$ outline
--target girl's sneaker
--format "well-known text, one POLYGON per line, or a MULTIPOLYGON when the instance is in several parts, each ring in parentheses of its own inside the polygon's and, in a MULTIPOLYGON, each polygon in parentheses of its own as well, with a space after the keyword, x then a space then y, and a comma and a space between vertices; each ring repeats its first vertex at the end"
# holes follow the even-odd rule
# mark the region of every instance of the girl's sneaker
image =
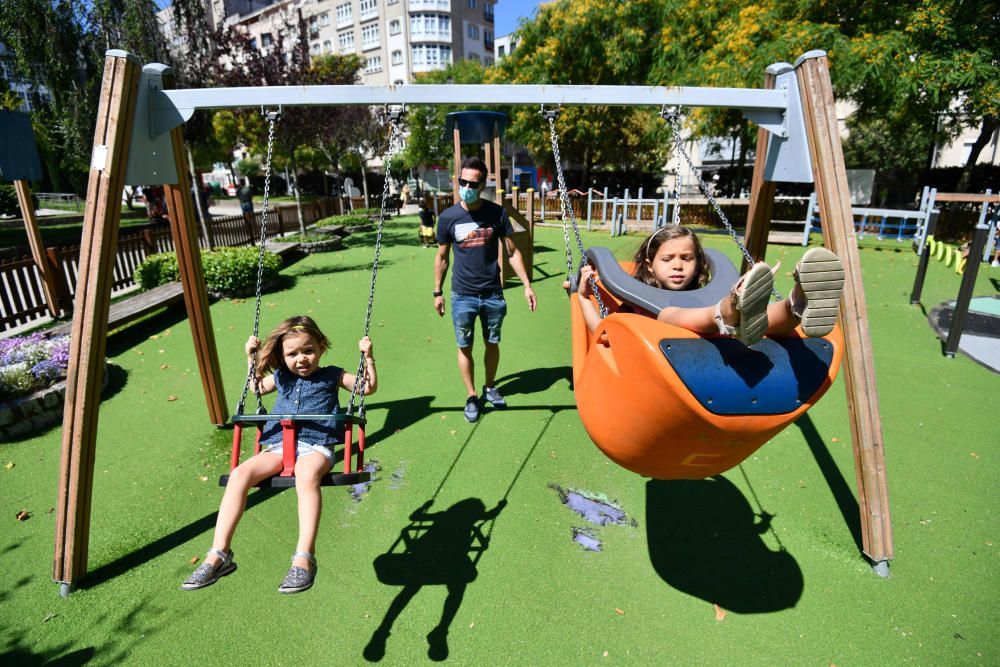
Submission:
POLYGON ((801 328, 807 337, 820 337, 829 334, 833 329, 839 310, 839 303, 845 278, 843 266, 838 256, 826 248, 812 248, 805 253, 797 266, 794 274, 796 282, 801 288, 804 297, 802 303, 797 303, 794 297, 795 289, 790 297, 793 314, 801 320, 801 328))
POLYGON ((232 551, 226 552, 212 548, 208 553, 217 556, 220 560, 213 565, 203 561, 198 567, 179 587, 183 590, 196 590, 214 584, 218 579, 235 571, 237 566, 233 559, 234 555, 232 551))

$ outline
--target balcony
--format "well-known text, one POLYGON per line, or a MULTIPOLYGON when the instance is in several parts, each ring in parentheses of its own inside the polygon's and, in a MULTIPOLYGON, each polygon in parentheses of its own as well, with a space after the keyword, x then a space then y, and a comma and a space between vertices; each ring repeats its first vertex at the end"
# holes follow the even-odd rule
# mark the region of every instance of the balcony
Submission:
POLYGON ((409 9, 411 12, 426 11, 437 11, 450 12, 451 6, 450 0, 410 0, 409 9))

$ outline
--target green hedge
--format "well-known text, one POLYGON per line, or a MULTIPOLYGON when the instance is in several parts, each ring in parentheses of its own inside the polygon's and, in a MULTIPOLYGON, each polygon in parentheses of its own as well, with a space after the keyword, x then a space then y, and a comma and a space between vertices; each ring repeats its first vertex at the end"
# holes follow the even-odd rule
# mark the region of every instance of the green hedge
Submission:
POLYGON ((350 226, 368 224, 370 219, 365 215, 360 215, 356 214, 337 215, 321 219, 316 222, 312 226, 317 228, 337 225, 350 226))
MULTIPOLYGON (((202 253, 202 264, 205 277, 206 286, 209 291, 226 293, 255 286, 257 280, 259 249, 255 247, 224 247, 211 251, 202 253)), ((135 279, 144 291, 160 285, 178 280, 179 276, 175 252, 150 255, 136 268, 135 279)), ((279 256, 266 251, 264 258, 263 279, 264 283, 277 279, 282 262, 279 256)))
POLYGON ((305 234, 298 233, 300 234, 287 235, 280 238, 280 241, 284 243, 312 243, 330 240, 337 237, 336 235, 322 232, 308 232, 305 234))

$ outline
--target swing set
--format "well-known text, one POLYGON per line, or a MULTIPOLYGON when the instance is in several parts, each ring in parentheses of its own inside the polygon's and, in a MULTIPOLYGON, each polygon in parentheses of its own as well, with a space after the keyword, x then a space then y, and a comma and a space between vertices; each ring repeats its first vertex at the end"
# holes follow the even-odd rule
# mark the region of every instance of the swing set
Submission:
MULTIPOLYGON (((643 86, 523 85, 306 86, 199 89, 173 89, 171 68, 158 64, 142 66, 138 58, 120 50, 107 51, 89 178, 65 404, 53 578, 66 596, 86 573, 94 462, 114 250, 120 218, 119 196, 126 183, 164 183, 179 269, 211 424, 224 425, 228 419, 200 257, 189 175, 185 167, 182 127, 197 109, 323 105, 395 105, 432 104, 505 105, 516 103, 557 106, 561 104, 672 107, 734 107, 760 126, 745 242, 744 265, 764 258, 776 182, 814 182, 827 246, 842 258, 846 271, 841 322, 844 346, 834 341, 829 367, 835 368, 843 353, 861 514, 863 549, 878 574, 886 576, 893 551, 880 418, 867 316, 848 188, 826 55, 823 51, 809 51, 792 64, 780 63, 767 68, 763 89, 643 86)), ((586 423, 590 414, 607 407, 590 405, 578 395, 578 409, 586 423)), ((601 416, 623 430, 632 426, 606 411, 601 416)), ((242 415, 239 424, 285 415, 242 415)), ((769 437, 770 426, 751 426, 769 437)), ((353 424, 363 425, 363 417, 353 417, 353 424)), ((696 356, 680 363, 698 364, 696 356)))

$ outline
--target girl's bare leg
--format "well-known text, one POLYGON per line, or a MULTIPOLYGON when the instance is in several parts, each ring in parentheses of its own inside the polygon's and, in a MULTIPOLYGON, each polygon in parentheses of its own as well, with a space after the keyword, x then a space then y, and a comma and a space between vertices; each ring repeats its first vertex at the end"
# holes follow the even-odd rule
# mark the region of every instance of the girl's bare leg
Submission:
MULTIPOLYGON (((243 462, 232 471, 219 509, 212 547, 221 551, 228 551, 235 530, 243 514, 249 489, 261 481, 281 471, 282 461, 280 454, 262 452, 243 462)), ((210 552, 205 558, 205 562, 213 565, 219 562, 219 558, 210 552)))
MULTIPOLYGON (((295 466, 296 490, 298 502, 299 534, 296 551, 314 554, 315 542, 322 505, 321 478, 330 471, 332 464, 323 454, 311 453, 298 459, 295 466)), ((295 557, 292 564, 308 570, 313 567, 309 561, 301 557, 295 557)))
MULTIPOLYGON (((720 330, 714 320, 715 306, 710 306, 693 308, 683 307, 666 307, 658 313, 657 320, 698 333, 716 333, 720 330)), ((725 322, 732 326, 739 322, 739 314, 732 306, 727 296, 720 303, 720 311, 725 322)))

